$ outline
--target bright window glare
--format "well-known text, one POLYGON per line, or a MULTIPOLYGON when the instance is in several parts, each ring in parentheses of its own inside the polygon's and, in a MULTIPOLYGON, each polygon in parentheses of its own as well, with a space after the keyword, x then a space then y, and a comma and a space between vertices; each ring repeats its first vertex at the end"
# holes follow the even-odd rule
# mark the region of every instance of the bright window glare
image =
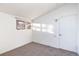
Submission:
POLYGON ((47 30, 46 29, 42 29, 42 32, 47 32, 47 30))
POLYGON ((38 23, 33 23, 32 26, 36 27, 40 27, 42 25, 38 23))
POLYGON ((54 34, 54 28, 53 24, 45 24, 33 23, 32 26, 32 30, 45 32, 49 33, 54 34))
POLYGON ((52 25, 48 25, 48 28, 53 29, 53 26, 52 25))
POLYGON ((55 33, 50 31, 49 33, 53 34, 55 33))
POLYGON ((47 32, 50 33, 54 33, 54 27, 52 25, 48 25, 47 28, 47 32))
POLYGON ((47 28, 46 24, 41 24, 42 28, 42 32, 47 32, 46 26, 47 28))
POLYGON ((40 28, 36 28, 32 27, 32 30, 36 31, 40 31, 41 29, 40 28))
POLYGON ((36 28, 36 31, 40 31, 40 28, 36 28))
POLYGON ((46 27, 46 24, 42 24, 42 28, 46 27))
POLYGON ((32 30, 36 30, 36 28, 34 27, 32 27, 32 30))
POLYGON ((48 33, 55 33, 51 30, 47 30, 48 33))

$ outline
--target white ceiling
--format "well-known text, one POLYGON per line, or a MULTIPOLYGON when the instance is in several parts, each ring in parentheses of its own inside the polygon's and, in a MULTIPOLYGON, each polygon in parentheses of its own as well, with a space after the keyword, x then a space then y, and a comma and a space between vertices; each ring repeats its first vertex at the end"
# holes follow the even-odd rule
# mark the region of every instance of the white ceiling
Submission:
POLYGON ((57 8, 62 5, 64 4, 60 3, 0 3, 0 12, 4 12, 10 14, 17 16, 24 17, 28 19, 33 19, 47 13, 52 10, 52 11, 56 8, 57 8))

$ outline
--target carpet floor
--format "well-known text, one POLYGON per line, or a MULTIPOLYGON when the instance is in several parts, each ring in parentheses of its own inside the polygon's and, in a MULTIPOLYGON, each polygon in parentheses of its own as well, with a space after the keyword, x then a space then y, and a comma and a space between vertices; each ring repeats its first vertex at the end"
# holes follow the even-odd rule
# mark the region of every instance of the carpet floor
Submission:
POLYGON ((0 56, 76 56, 78 55, 74 52, 69 51, 61 49, 56 49, 58 48, 51 47, 44 45, 32 42, 33 43, 30 43, 21 47, 15 49, 11 51, 5 53, 1 55, 0 56))

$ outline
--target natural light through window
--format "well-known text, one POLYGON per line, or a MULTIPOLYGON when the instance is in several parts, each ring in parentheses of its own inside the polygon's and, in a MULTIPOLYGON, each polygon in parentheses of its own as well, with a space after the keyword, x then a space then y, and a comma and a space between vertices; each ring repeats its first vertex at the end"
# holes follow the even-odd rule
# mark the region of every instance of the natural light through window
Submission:
POLYGON ((32 26, 36 27, 40 27, 42 25, 38 23, 33 23, 32 26))
POLYGON ((48 25, 47 28, 47 32, 52 33, 54 33, 54 29, 52 25, 48 25))
POLYGON ((47 31, 46 27, 47 28, 46 24, 41 24, 41 26, 42 30, 41 28, 42 32, 47 32, 47 31))
POLYGON ((36 28, 34 27, 32 27, 32 30, 36 30, 36 28))
POLYGON ((47 29, 42 29, 42 32, 47 32, 47 29))
POLYGON ((41 24, 42 26, 42 28, 46 28, 46 24, 41 24))
POLYGON ((32 26, 32 30, 37 31, 45 32, 49 33, 54 34, 54 28, 53 24, 43 24, 37 23, 33 23, 32 26))
POLYGON ((37 23, 33 23, 32 26, 32 30, 37 31, 41 31, 41 24, 37 23))
POLYGON ((36 31, 40 31, 40 28, 36 28, 36 31))

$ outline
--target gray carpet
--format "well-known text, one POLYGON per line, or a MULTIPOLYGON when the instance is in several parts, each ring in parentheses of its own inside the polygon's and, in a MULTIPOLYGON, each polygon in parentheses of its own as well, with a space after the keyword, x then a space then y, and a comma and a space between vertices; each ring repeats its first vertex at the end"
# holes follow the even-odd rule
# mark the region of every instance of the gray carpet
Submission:
POLYGON ((77 56, 77 54, 73 52, 61 49, 59 49, 47 46, 36 43, 33 42, 28 44, 13 50, 5 53, 0 56, 77 56))

